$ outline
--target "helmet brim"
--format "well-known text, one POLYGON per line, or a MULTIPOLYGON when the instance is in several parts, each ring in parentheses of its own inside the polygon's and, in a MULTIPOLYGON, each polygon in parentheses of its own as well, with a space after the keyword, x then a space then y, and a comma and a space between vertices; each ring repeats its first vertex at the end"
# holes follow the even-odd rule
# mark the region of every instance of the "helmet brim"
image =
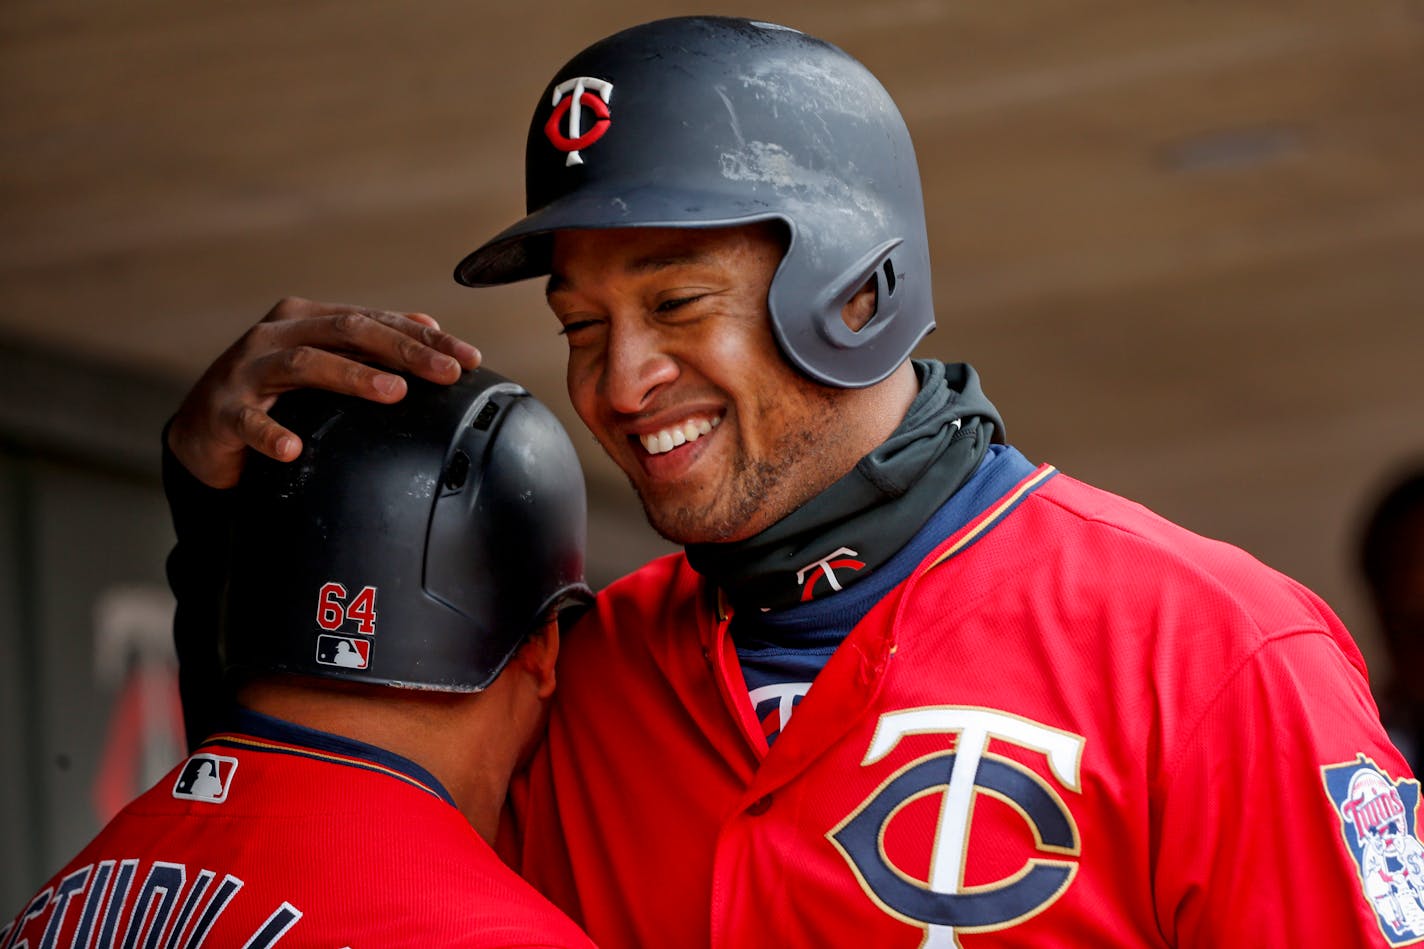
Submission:
POLYGON ((769 220, 786 220, 786 216, 767 207, 763 202, 743 202, 730 195, 646 185, 609 191, 587 188, 571 193, 527 215, 463 258, 455 268, 455 281, 469 287, 495 286, 547 275, 551 272, 554 233, 559 231, 643 227, 708 228, 732 226, 769 220))

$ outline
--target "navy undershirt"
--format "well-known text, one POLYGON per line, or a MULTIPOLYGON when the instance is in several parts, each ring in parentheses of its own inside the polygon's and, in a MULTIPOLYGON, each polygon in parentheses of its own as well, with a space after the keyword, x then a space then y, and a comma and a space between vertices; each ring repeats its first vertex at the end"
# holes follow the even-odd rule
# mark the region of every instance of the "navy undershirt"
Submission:
POLYGON ((900 550, 871 575, 856 577, 856 582, 835 594, 784 610, 759 613, 742 612, 734 616, 729 631, 735 643, 748 691, 769 743, 774 740, 835 649, 876 603, 910 575, 933 549, 1009 493, 1011 489, 1037 468, 1013 447, 993 444, 973 474, 929 519, 900 550))

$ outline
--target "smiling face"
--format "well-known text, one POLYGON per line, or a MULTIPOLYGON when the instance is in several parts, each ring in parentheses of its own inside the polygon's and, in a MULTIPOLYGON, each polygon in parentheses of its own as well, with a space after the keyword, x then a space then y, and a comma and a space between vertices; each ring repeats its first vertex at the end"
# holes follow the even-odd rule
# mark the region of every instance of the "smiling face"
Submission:
POLYGON ((568 387, 576 411, 639 494, 651 525, 666 538, 682 544, 740 540, 758 533, 837 480, 896 427, 914 394, 913 372, 907 362, 889 379, 868 389, 846 390, 820 386, 794 370, 781 354, 773 337, 766 295, 785 246, 773 224, 718 229, 650 228, 562 232, 556 235, 548 299, 569 344, 568 387))

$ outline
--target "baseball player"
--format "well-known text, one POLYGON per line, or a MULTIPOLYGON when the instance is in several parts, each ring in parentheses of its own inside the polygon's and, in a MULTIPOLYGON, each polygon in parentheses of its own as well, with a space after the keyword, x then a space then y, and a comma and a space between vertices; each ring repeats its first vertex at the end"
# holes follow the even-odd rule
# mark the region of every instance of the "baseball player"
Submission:
POLYGON ((572 446, 554 417, 519 386, 479 369, 449 387, 416 381, 399 407, 311 391, 287 395, 275 414, 303 438, 305 449, 296 464, 249 464, 232 504, 225 605, 220 609, 222 661, 239 705, 178 767, 126 808, 0 931, 0 947, 344 946, 593 947, 584 933, 499 860, 491 846, 510 774, 529 750, 554 683, 560 611, 590 599, 583 581, 584 487, 572 446))
MULTIPOLYGON (((527 144, 527 215, 462 260, 455 275, 475 287, 547 275, 547 299, 568 343, 568 390, 580 418, 632 482, 654 527, 685 548, 610 585, 571 635, 546 740, 512 793, 507 851, 525 875, 606 945, 698 947, 1307 946, 1408 945, 1424 933, 1364 881, 1371 835, 1386 825, 1417 841, 1418 785, 1381 730, 1359 651, 1330 609, 1309 591, 1232 547, 1200 537, 1014 450, 973 369, 909 357, 934 322, 924 211, 911 139, 893 101, 864 67, 836 47, 778 24, 701 16, 642 24, 594 43, 558 71, 538 98, 527 144)), ((312 384, 384 401, 399 398, 399 382, 361 361, 400 366, 439 381, 479 358, 428 318, 287 300, 224 355, 193 391, 169 430, 169 448, 211 490, 237 477, 245 449, 291 458, 300 440, 261 411, 272 390, 312 384)), ((179 623, 186 663, 203 662, 201 631, 179 623)), ((178 503, 200 513, 222 496, 192 484, 178 503)), ((179 602, 203 603, 200 581, 178 587, 179 602)))

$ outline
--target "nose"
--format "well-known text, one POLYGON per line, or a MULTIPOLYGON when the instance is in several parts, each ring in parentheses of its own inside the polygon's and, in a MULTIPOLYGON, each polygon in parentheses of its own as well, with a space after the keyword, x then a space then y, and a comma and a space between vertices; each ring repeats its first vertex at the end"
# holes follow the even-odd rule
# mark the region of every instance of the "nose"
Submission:
POLYGON ((677 378, 679 372, 678 363, 667 350, 657 329, 639 321, 614 321, 610 331, 602 384, 605 397, 613 410, 625 414, 636 414, 649 408, 657 391, 677 378))

